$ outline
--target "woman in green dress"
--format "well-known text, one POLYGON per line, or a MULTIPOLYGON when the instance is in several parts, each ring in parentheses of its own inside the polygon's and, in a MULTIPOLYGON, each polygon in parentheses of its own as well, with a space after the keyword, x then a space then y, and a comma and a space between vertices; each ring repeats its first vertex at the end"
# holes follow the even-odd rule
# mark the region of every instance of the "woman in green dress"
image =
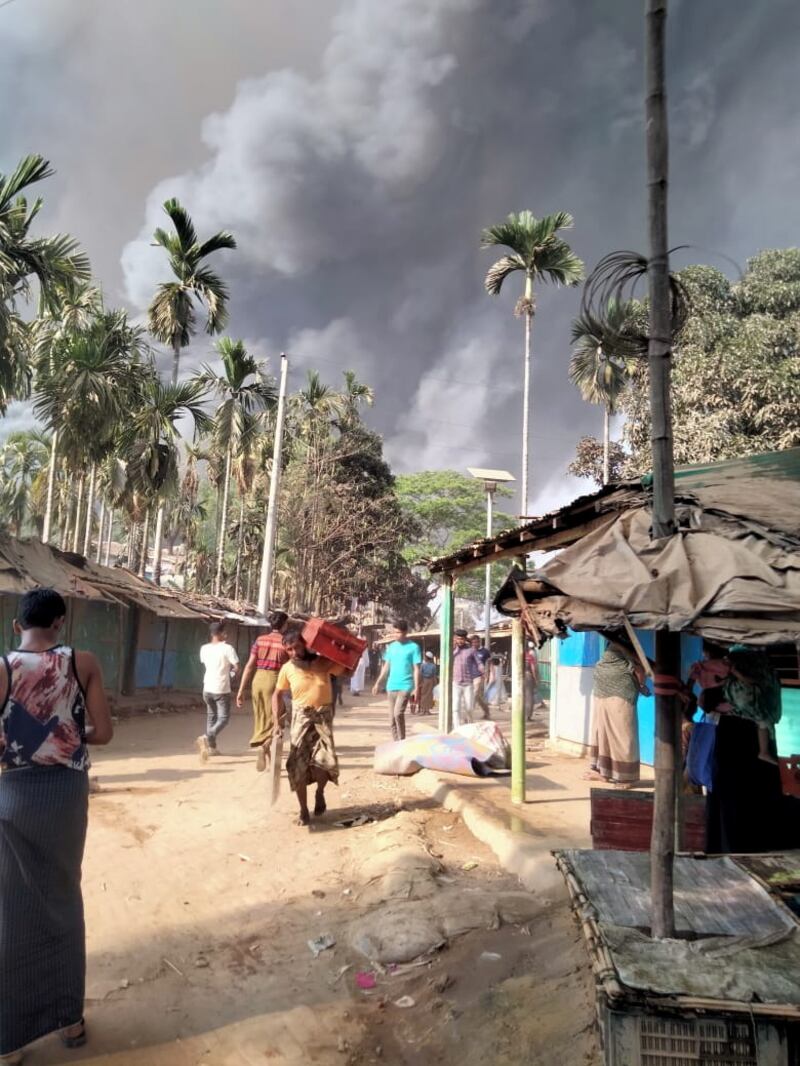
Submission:
POLYGON ((584 778, 591 780, 603 780, 620 788, 630 788, 640 780, 640 762, 638 724, 636 706, 639 693, 647 691, 644 685, 644 671, 633 648, 623 637, 608 641, 606 649, 594 669, 590 739, 590 768, 584 778))

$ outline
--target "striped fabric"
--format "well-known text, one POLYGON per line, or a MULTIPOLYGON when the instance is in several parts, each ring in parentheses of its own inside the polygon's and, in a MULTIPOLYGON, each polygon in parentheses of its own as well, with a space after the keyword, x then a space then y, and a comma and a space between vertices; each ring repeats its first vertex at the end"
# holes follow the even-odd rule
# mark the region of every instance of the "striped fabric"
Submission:
POLYGON ((289 655, 283 645, 282 637, 279 632, 272 632, 258 637, 251 647, 251 654, 256 657, 258 670, 279 671, 284 664, 289 660, 289 655))
POLYGON ((11 1053, 47 1034, 79 1022, 83 1014, 86 962, 83 905, 80 881, 88 811, 88 773, 61 766, 10 769, 0 774, 0 1055, 11 1053))

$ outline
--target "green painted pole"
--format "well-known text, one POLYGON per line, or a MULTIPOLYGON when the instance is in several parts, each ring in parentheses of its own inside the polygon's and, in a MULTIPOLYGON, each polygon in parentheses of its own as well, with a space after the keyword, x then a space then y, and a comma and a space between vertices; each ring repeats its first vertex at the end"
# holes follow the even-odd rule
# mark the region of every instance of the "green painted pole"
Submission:
POLYGON ((521 618, 512 621, 512 641, 511 684, 512 690, 511 713, 511 799, 514 804, 524 804, 526 788, 526 748, 525 723, 524 628, 521 618))
POLYGON ((452 727, 453 667, 453 628, 454 606, 454 581, 451 573, 444 576, 441 622, 440 657, 439 706, 439 733, 449 733, 452 727))

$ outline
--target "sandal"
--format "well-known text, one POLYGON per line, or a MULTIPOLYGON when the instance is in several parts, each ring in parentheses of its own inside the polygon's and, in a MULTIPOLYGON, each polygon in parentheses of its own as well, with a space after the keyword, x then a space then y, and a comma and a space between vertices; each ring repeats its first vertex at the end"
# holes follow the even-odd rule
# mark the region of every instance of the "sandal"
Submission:
POLYGON ((310 816, 308 811, 304 811, 300 813, 296 822, 297 825, 303 827, 308 827, 310 824, 310 816))
POLYGON ((610 780, 597 771, 593 770, 589 770, 581 774, 582 780, 597 781, 607 781, 610 780))
POLYGON ((82 1018, 80 1022, 61 1031, 60 1036, 62 1043, 65 1047, 70 1049, 79 1048, 85 1045, 87 1041, 87 1035, 86 1031, 85 1020, 82 1018), (70 1035, 67 1030, 79 1027, 79 1032, 70 1035))

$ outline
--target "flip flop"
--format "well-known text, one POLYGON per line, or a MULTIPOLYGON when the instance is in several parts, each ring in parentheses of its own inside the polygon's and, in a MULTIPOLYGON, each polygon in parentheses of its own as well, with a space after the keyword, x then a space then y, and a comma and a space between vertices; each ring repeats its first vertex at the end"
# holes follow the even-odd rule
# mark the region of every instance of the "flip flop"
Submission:
POLYGON ((67 1048, 73 1049, 82 1047, 86 1044, 87 1038, 85 1020, 82 1018, 78 1024, 81 1027, 79 1033, 72 1035, 68 1035, 62 1030, 60 1037, 63 1045, 67 1048))

